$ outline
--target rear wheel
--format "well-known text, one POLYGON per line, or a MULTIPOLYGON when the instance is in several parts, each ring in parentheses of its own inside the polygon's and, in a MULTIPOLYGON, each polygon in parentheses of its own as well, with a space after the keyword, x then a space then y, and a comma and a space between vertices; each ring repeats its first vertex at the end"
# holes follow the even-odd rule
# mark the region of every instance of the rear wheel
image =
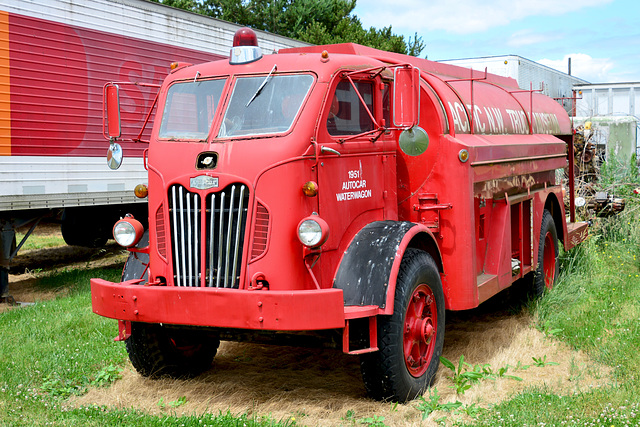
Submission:
POLYGON ((557 232, 553 218, 550 212, 545 209, 542 216, 538 253, 538 265, 535 272, 534 285, 534 293, 538 296, 542 295, 547 289, 552 289, 556 281, 558 270, 558 266, 557 259, 559 251, 557 232))
POLYGON ((361 358, 361 366, 364 383, 370 396, 376 399, 403 402, 413 399, 424 392, 431 384, 435 376, 443 349, 445 319, 444 298, 439 272, 433 259, 423 251, 408 248, 403 258, 398 276, 394 305, 394 313, 390 316, 382 316, 378 318, 378 352, 365 354, 361 358))
POLYGON ((178 377, 193 377, 209 369, 220 343, 218 339, 202 332, 186 329, 170 329, 157 324, 151 324, 132 322, 131 329, 131 336, 124 342, 132 364, 141 375, 154 378, 165 376, 178 377))

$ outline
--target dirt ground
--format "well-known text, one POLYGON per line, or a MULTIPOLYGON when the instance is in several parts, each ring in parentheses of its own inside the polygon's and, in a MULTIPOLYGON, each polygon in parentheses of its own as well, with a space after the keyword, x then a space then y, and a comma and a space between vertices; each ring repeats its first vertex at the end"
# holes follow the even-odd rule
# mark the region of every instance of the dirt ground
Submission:
MULTIPOLYGON (((109 241, 105 247, 96 249, 65 245, 56 247, 30 250, 20 250, 10 265, 9 274, 9 292, 18 303, 29 304, 42 300, 50 299, 66 290, 55 291, 38 289, 34 284, 39 273, 49 272, 65 268, 81 268, 110 267, 124 264, 128 252, 113 241, 109 241)), ((49 236, 55 235, 62 238, 58 224, 53 223, 39 224, 34 231, 34 235, 49 236)), ((12 308, 4 304, 0 304, 0 313, 12 308)))
MULTIPOLYGON (((433 421, 443 416, 462 418, 460 414, 436 412, 423 421, 416 401, 403 405, 376 402, 367 398, 361 377, 358 358, 333 350, 309 349, 223 342, 209 371, 192 380, 150 380, 142 377, 127 363, 121 378, 108 388, 91 388, 88 393, 69 402, 70 406, 98 404, 121 408, 135 408, 155 414, 245 413, 271 417, 277 420, 295 420, 299 425, 326 426, 355 425, 359 419, 376 416, 383 417, 387 426, 438 425, 433 421), (186 397, 186 403, 175 407, 167 404, 186 397)), ((509 364, 508 374, 520 377, 522 381, 506 378, 482 381, 461 395, 456 395, 448 370, 441 364, 435 384, 442 402, 460 401, 465 405, 475 404, 482 407, 499 402, 528 387, 545 385, 550 390, 565 395, 606 384, 609 377, 608 369, 593 362, 588 357, 545 335, 533 326, 533 320, 526 314, 511 314, 494 301, 475 310, 460 313, 448 312, 443 356, 457 364, 461 354, 471 364, 489 364, 494 372, 509 364), (544 358, 558 364, 535 367, 532 358, 544 358), (530 366, 526 369, 515 370, 517 363, 530 366)), ((66 247, 21 252, 15 261, 10 278, 10 289, 16 300, 31 302, 51 298, 34 287, 33 270, 59 268, 72 265, 83 266, 118 265, 124 262, 127 254, 114 244, 100 250, 66 247)))

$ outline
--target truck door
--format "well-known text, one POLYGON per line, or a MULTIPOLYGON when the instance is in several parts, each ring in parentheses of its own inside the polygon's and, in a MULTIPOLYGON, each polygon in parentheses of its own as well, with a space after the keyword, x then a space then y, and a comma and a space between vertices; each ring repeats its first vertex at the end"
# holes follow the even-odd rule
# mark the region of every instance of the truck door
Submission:
POLYGON ((383 123, 389 123, 389 85, 382 83, 380 78, 349 79, 337 77, 329 88, 325 111, 318 129, 317 140, 319 148, 318 176, 319 192, 319 214, 329 224, 330 234, 323 250, 337 249, 344 238, 345 245, 360 228, 373 221, 385 219, 385 210, 393 212, 395 201, 385 204, 385 185, 395 180, 394 145, 390 134, 384 132, 383 123))

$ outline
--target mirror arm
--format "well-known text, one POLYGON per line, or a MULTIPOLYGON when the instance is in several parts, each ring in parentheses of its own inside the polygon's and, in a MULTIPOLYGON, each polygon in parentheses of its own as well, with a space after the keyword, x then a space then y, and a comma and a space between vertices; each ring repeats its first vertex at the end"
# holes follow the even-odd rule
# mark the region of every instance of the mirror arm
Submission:
POLYGON ((149 123, 150 119, 158 100, 160 91, 159 93, 159 90, 156 94, 155 98, 151 107, 148 112, 143 125, 136 139, 132 140, 135 142, 145 142, 141 140, 142 135, 144 132, 148 123, 149 123))

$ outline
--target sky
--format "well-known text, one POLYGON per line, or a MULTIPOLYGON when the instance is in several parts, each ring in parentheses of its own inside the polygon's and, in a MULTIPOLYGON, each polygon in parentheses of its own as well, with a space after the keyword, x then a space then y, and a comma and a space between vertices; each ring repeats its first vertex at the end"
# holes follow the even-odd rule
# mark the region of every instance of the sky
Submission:
POLYGON ((571 57, 572 75, 592 83, 640 82, 640 2, 636 0, 425 0, 358 0, 353 12, 360 20, 364 28, 375 27, 379 29, 391 25, 393 33, 413 38, 416 32, 426 46, 420 56, 433 60, 459 59, 492 56, 517 55, 546 65, 566 73, 568 58, 571 57))

